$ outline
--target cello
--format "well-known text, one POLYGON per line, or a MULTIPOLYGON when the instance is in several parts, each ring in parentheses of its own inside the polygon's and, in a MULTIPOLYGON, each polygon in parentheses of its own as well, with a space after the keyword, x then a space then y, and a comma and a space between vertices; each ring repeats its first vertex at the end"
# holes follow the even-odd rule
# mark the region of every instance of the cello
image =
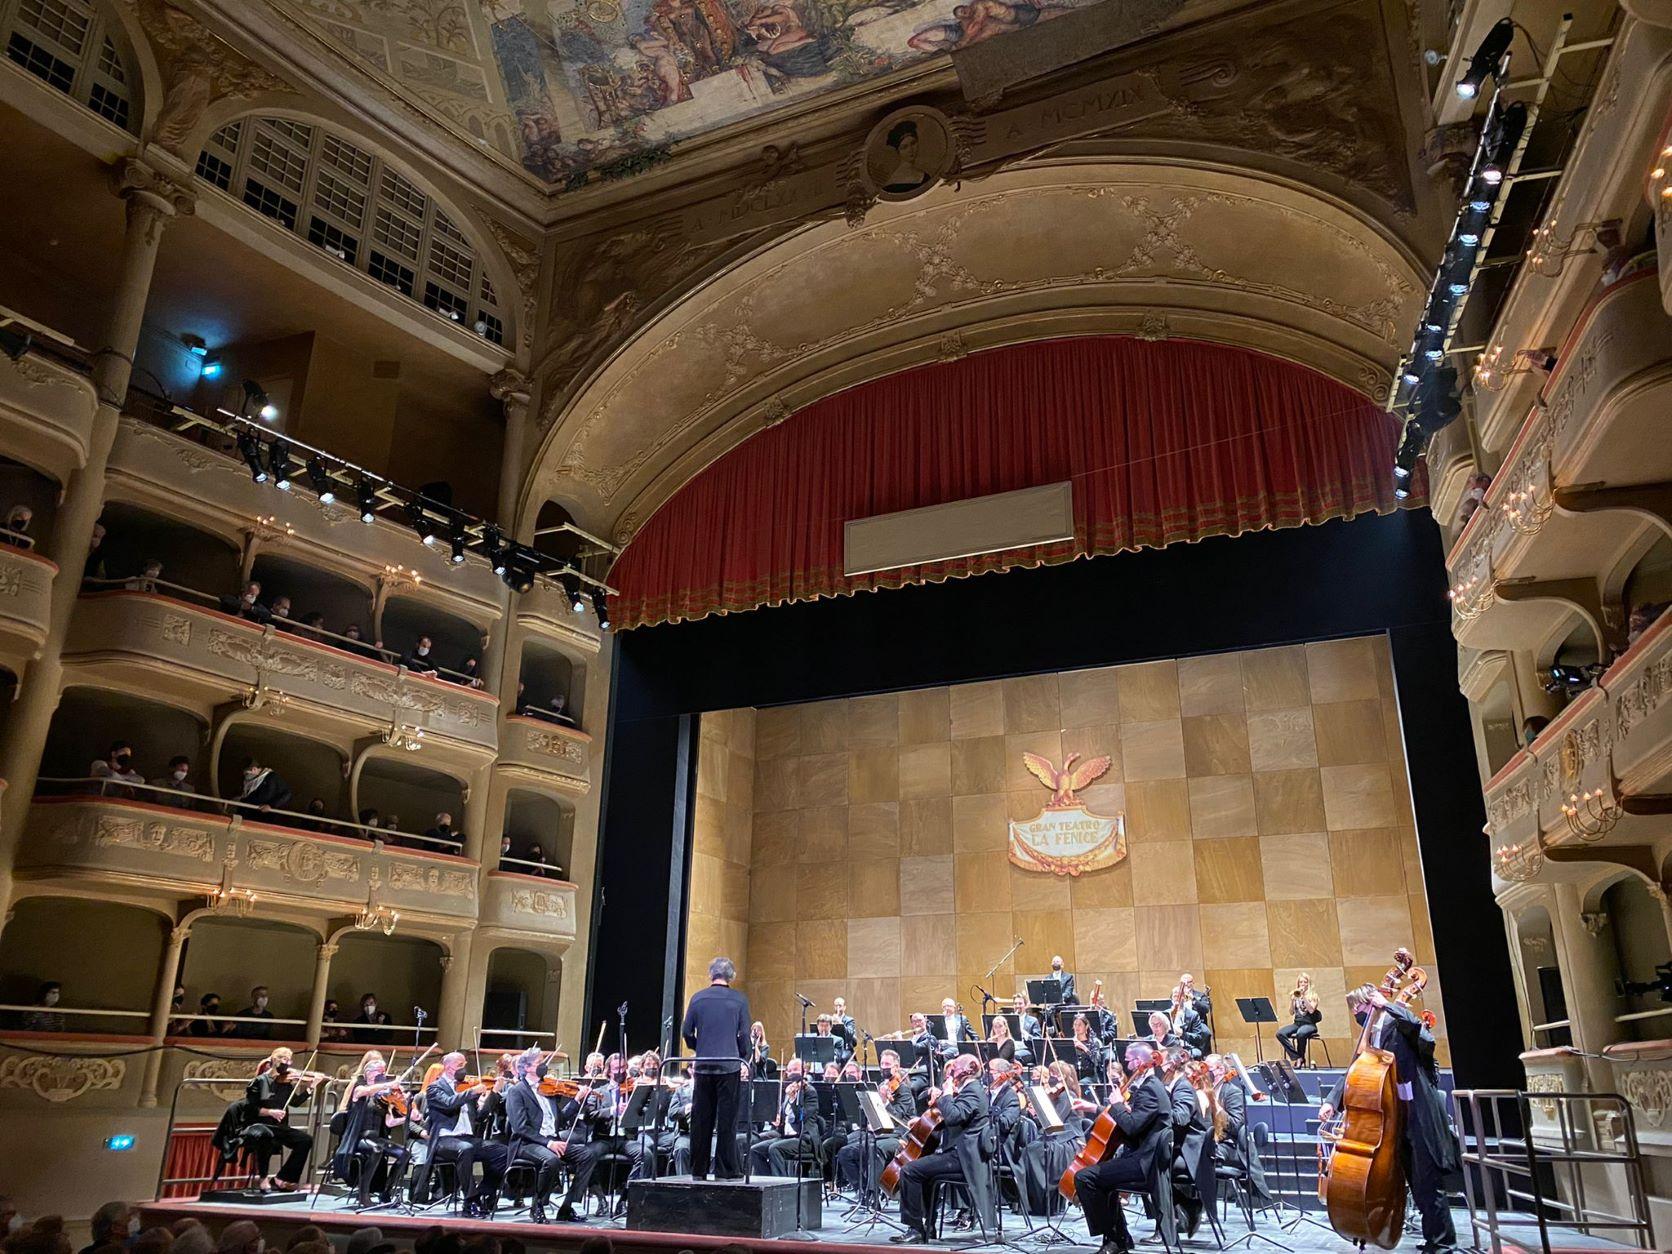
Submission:
POLYGON ((949 1065, 946 1089, 929 1102, 925 1110, 913 1120, 902 1139, 899 1149, 880 1175, 880 1186, 889 1197, 896 1197, 907 1165, 930 1152, 931 1144, 938 1133, 944 1118, 937 1106, 940 1097, 954 1095, 964 1082, 972 1082, 974 1075, 954 1074, 960 1060, 955 1060, 949 1065))
MULTIPOLYGON (((1372 1045, 1383 1019, 1379 1010, 1371 1005, 1342 1085, 1339 1113, 1319 1134, 1319 1197, 1325 1204, 1332 1229, 1348 1240, 1392 1250, 1401 1238, 1406 1205, 1407 1181, 1401 1158, 1404 1112, 1398 1093, 1394 1053, 1372 1045)), ((1405 1006, 1426 987, 1427 973, 1415 966, 1412 954, 1402 947, 1395 952, 1395 965, 1385 974, 1380 992, 1397 1003, 1405 1006)))
POLYGON ((1117 1104, 1127 1104, 1132 1087, 1142 1080, 1146 1069, 1131 1073, 1126 1084, 1111 1095, 1109 1104, 1097 1116, 1087 1134, 1086 1141, 1064 1171, 1059 1181, 1059 1192, 1066 1201, 1073 1202, 1077 1197, 1076 1175, 1081 1170, 1102 1163, 1112 1156, 1124 1141, 1124 1134, 1113 1116, 1112 1107, 1117 1104))

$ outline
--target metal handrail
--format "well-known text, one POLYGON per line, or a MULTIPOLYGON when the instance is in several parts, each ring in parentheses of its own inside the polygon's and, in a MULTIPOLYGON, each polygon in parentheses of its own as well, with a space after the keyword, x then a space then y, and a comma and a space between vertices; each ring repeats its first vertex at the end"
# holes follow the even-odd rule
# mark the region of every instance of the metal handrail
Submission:
POLYGON ((73 796, 88 792, 116 800, 138 800, 178 809, 245 817, 251 820, 291 828, 299 827, 305 831, 324 825, 334 830, 312 834, 336 835, 346 839, 369 840, 378 845, 389 845, 391 835, 401 842, 416 841, 439 847, 432 852, 445 856, 462 858, 463 836, 456 842, 407 831, 380 827, 292 810, 254 806, 234 799, 217 798, 205 793, 185 792, 160 785, 118 780, 111 777, 43 777, 37 778, 37 795, 56 796, 73 796), (119 793, 124 792, 147 794, 139 797, 122 797, 119 793))

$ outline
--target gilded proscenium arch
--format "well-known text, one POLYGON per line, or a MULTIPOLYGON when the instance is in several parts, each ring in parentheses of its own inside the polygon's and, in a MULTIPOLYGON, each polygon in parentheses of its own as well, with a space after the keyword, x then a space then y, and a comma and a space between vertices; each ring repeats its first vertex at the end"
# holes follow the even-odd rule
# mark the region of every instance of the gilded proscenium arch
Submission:
POLYGON ((879 205, 858 229, 835 223, 808 227, 701 283, 643 327, 577 391, 545 431, 521 521, 547 499, 559 500, 587 528, 623 541, 697 472, 751 435, 825 395, 913 366, 999 345, 1060 336, 1107 333, 1196 338, 1255 349, 1311 367, 1375 398, 1382 395, 1425 291, 1425 275, 1391 230, 1313 190, 1268 175, 1131 160, 1026 167, 899 206, 879 205))

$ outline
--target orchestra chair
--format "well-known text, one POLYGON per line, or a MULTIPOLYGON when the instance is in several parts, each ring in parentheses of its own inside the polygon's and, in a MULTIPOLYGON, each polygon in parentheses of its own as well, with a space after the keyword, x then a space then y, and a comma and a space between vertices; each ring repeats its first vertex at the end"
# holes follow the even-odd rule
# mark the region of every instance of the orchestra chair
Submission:
MULTIPOLYGON (((461 1196, 458 1167, 458 1159, 429 1162, 426 1183, 428 1201, 420 1203, 413 1201, 422 1210, 427 1212, 444 1205, 449 1213, 458 1215, 461 1205, 461 1196)), ((408 1197, 412 1196, 409 1188, 408 1197)))
MULTIPOLYGON (((932 1181, 929 1208, 936 1240, 942 1239, 947 1208, 955 1201, 970 1212, 977 1233, 986 1229, 985 1218, 979 1214, 974 1193, 968 1181, 937 1178, 932 1181)), ((985 1235, 989 1238, 1002 1236, 1004 1204, 998 1189, 998 1174, 997 1153, 996 1148, 991 1152, 983 1152, 981 1158, 989 1176, 989 1195, 993 1198, 995 1211, 995 1231, 985 1235)))
MULTIPOLYGON (((501 1194, 510 1204, 512 1210, 529 1209, 538 1171, 536 1165, 527 1161, 513 1161, 508 1163, 501 1185, 501 1194)), ((560 1176, 564 1169, 560 1167, 560 1176)), ((554 1185, 554 1194, 558 1191, 554 1185)))
POLYGON ((1309 1069, 1316 1069, 1316 1064, 1310 1059, 1310 1050, 1315 1043, 1321 1045, 1325 1054, 1327 1068, 1333 1069, 1333 1063, 1329 1053, 1327 1042, 1320 1034, 1308 1037, 1303 1037, 1301 1041, 1302 1051, 1301 1064, 1309 1069))
POLYGON ((588 1191, 590 1195, 598 1200, 600 1210, 594 1213, 607 1217, 613 1214, 616 1203, 625 1198, 625 1187, 631 1167, 631 1161, 624 1151, 611 1151, 600 1156, 588 1191))
MULTIPOLYGON (((1249 1231, 1255 1231, 1255 1198, 1247 1165, 1257 1159, 1270 1141, 1270 1128, 1265 1122, 1258 1122, 1251 1125, 1245 1124, 1241 1134, 1239 1148, 1241 1163, 1218 1163, 1215 1168, 1218 1181, 1232 1185, 1230 1190, 1221 1190, 1219 1197, 1222 1217, 1227 1215, 1234 1192, 1236 1203, 1243 1214, 1249 1231)), ((1259 1209, 1267 1209, 1271 1203, 1261 1203, 1259 1209)))
MULTIPOLYGON (((1142 1214, 1145 1219, 1153 1219, 1156 1231, 1151 1239, 1134 1238, 1140 1244, 1159 1243, 1161 1249, 1171 1254, 1182 1254, 1183 1248, 1177 1226, 1169 1164, 1160 1171, 1158 1178, 1146 1180, 1142 1187, 1126 1187, 1121 1190, 1123 1195, 1142 1198, 1142 1214)), ((1130 1213, 1127 1226, 1132 1226, 1130 1213)))

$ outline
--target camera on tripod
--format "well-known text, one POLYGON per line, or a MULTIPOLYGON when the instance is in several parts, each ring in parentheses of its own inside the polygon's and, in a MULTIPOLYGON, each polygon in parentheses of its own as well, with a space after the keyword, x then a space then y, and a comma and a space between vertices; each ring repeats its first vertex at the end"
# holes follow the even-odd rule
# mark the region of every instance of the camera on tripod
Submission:
POLYGON ((1616 980, 1616 990, 1622 996, 1631 996, 1658 991, 1662 1002, 1672 1002, 1672 962, 1660 963, 1656 968, 1656 980, 1647 982, 1632 981, 1624 978, 1616 980))

